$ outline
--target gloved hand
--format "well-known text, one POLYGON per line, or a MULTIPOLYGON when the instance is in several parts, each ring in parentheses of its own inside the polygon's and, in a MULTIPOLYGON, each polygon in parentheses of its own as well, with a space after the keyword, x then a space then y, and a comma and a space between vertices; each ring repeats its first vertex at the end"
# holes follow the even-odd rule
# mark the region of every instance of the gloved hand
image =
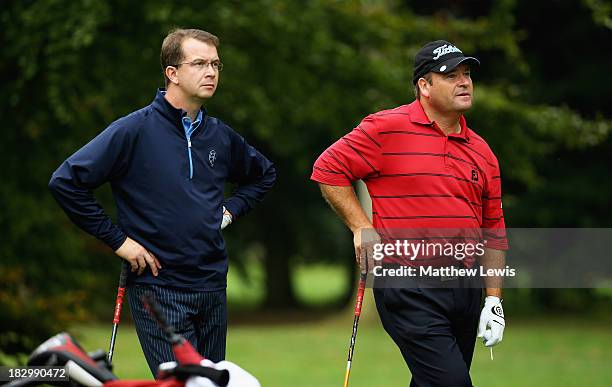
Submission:
POLYGON ((233 218, 230 212, 223 206, 223 217, 221 225, 221 230, 222 230, 232 223, 233 218))
POLYGON ((482 338, 485 346, 490 347, 494 346, 502 341, 503 337, 503 333, 505 326, 505 321, 504 314, 501 302, 499 298, 495 296, 486 296, 484 306, 480 315, 480 319, 478 329, 478 333, 477 337, 482 338))

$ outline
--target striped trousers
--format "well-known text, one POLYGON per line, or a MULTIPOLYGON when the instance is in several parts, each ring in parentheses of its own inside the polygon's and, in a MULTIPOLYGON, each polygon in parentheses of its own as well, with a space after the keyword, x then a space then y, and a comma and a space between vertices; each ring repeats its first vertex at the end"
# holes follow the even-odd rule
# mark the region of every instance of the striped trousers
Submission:
POLYGON ((175 361, 171 345, 164 333, 146 310, 141 300, 142 295, 148 292, 152 292, 157 300, 169 324, 174 327, 176 332, 189 341, 200 354, 214 362, 218 362, 225 359, 227 324, 227 306, 225 289, 217 291, 194 291, 187 289, 171 288, 153 285, 130 285, 127 290, 130 307, 137 333, 143 352, 153 376, 157 375, 157 370, 160 363, 171 361, 175 361))

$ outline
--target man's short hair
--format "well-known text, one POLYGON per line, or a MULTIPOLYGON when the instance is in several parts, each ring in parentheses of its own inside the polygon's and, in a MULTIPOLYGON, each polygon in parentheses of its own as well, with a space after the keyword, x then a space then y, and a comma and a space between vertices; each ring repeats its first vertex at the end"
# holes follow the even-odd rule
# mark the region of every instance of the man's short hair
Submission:
POLYGON ((167 87, 169 80, 164 73, 167 66, 174 66, 182 62, 184 58, 182 50, 182 42, 189 37, 211 45, 218 47, 220 42, 218 37, 208 32, 197 29, 187 29, 177 28, 170 31, 163 41, 161 48, 160 59, 162 69, 167 87))
MULTIPOLYGON (((433 76, 431 72, 425 74, 421 77, 424 78, 430 85, 434 82, 432 80, 433 76)), ((418 79, 417 82, 414 87, 414 89, 416 100, 420 100, 420 89, 418 83, 418 79)))

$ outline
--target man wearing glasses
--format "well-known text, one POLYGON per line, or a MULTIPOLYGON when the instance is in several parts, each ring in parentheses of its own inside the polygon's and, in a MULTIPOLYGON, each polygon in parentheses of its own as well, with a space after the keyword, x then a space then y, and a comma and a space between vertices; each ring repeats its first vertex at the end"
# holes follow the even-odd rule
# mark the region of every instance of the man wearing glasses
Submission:
POLYGON ((210 33, 195 29, 178 29, 169 33, 163 41, 160 57, 167 90, 159 89, 151 104, 117 120, 87 144, 71 156, 54 172, 49 185, 55 198, 70 218, 82 229, 103 241, 132 267, 128 280, 128 296, 139 339, 150 369, 155 376, 159 363, 174 360, 170 344, 144 308, 140 299, 145 292, 154 292, 171 324, 188 339, 201 354, 215 363, 224 359, 227 327, 226 280, 228 261, 221 230, 254 207, 272 187, 276 176, 273 164, 222 121, 207 114, 202 104, 214 95, 222 68, 217 49, 220 40, 210 33), (109 181, 117 207, 118 223, 113 223, 93 196, 93 190, 109 181), (225 182, 235 183, 236 187, 230 198, 224 198, 225 182))

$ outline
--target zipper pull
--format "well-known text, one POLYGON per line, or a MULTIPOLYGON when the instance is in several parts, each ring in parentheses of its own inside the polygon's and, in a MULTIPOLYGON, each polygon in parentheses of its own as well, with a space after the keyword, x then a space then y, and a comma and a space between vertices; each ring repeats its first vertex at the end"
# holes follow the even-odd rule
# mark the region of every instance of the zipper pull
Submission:
POLYGON ((189 140, 188 138, 188 148, 191 148, 192 147, 191 142, 190 138, 189 140))

